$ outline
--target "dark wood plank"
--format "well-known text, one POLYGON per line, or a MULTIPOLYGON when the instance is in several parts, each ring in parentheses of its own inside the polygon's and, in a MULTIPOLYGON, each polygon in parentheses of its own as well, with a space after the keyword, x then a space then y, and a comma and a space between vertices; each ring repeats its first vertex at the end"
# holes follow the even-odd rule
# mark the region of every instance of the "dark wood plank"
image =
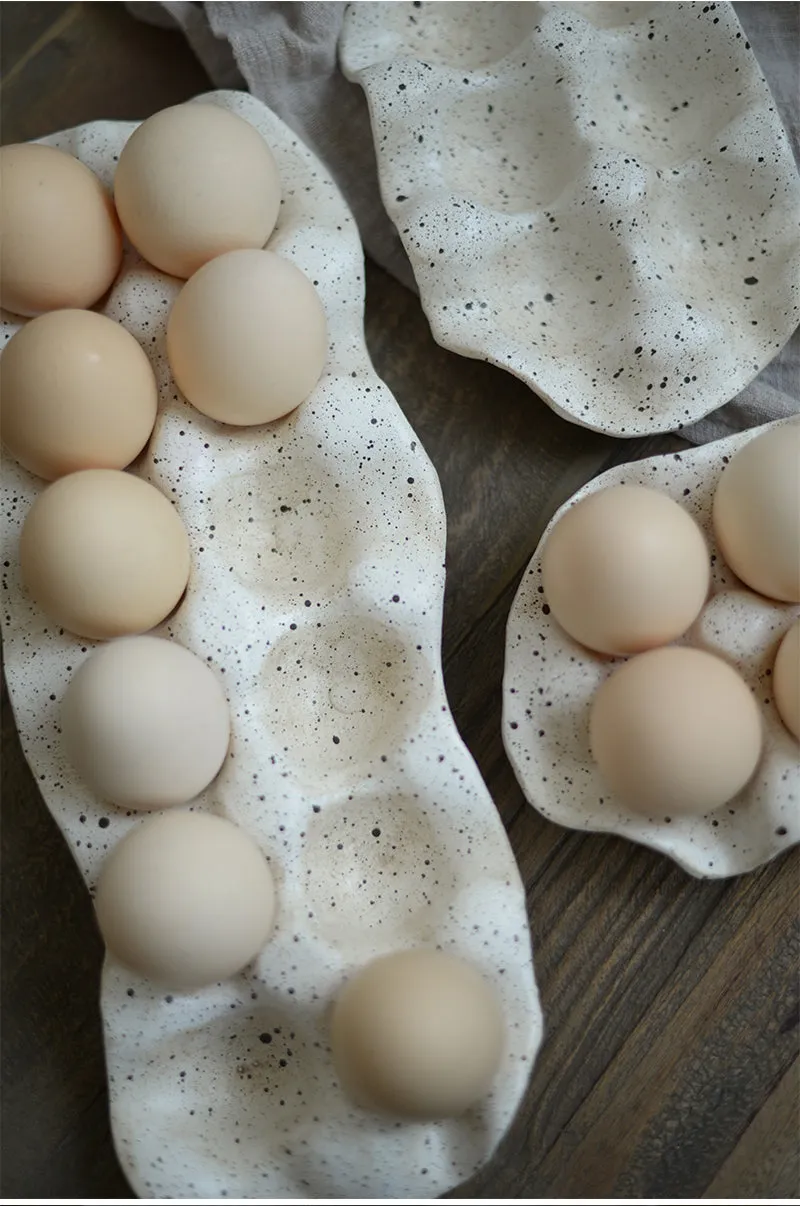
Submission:
POLYGON ((45 807, 20 748, 4 681, 2 697, 2 822, 0 845, 3 871, 0 898, 3 919, 0 976, 3 1024, 0 1032, 2 1127, 0 1131, 2 1195, 12 1197, 81 1196, 93 1185, 99 1196, 131 1196, 110 1142, 99 998, 102 947, 88 894, 58 828, 45 807))
MULTIPOLYGON (((123 5, 118 3, 71 4, 65 22, 55 24, 52 37, 45 38, 34 57, 25 57, 19 70, 11 66, 1 88, 3 143, 34 139, 59 129, 98 119, 137 119, 209 89, 211 84, 179 32, 153 28, 129 17, 123 5)), ((44 10, 55 6, 44 4, 5 5, 4 30, 14 27, 17 10, 44 10)))
POLYGON ((33 58, 41 45, 53 35, 53 29, 63 29, 75 16, 79 6, 73 3, 26 3, 14 6, 13 12, 7 4, 4 9, 0 9, 0 72, 3 82, 7 82, 11 71, 21 72, 28 58, 33 58))
POLYGON ((800 1152, 798 1142, 798 1097, 800 1093, 800 1062, 794 1061, 763 1106, 755 1115, 743 1135, 704 1194, 705 1198, 720 1199, 737 1197, 754 1198, 792 1199, 800 1196, 800 1152))
MULTIPOLYGON (((690 1197, 704 1193, 711 1169, 723 1161, 797 1054, 797 1034, 791 1023, 797 1008, 796 963, 797 858, 790 857, 746 879, 725 884, 674 883, 677 872, 634 878, 634 894, 597 900, 595 916, 607 916, 618 905, 617 940, 585 942, 575 942, 559 969, 562 980, 586 966, 598 968, 585 988, 581 1009, 589 996, 588 1031, 577 1051, 569 1040, 569 1024, 558 1027, 559 1067, 572 1055, 576 1071, 571 1080, 581 1101, 567 1119, 562 1094, 545 1099, 539 1117, 552 1127, 556 1108, 562 1121, 536 1173, 557 1196, 690 1197), (597 1076, 598 1065, 606 1062, 610 1050, 614 1057, 597 1076)), ((561 1007, 553 1001, 554 1036, 561 1007)), ((612 883, 625 889, 624 877, 614 876, 612 883)), ((609 870, 605 863, 598 879, 605 881, 609 870)))
MULTIPOLYGON (((564 836, 559 840, 541 830, 546 824, 523 813, 516 823, 511 838, 521 864, 534 878, 529 896, 536 964, 549 1031, 522 1111, 506 1142, 504 1156, 453 1196, 512 1197, 521 1183, 533 1197, 694 1197, 704 1194, 712 1175, 746 1134, 753 1112, 766 1103, 797 1055, 796 918, 797 859, 789 858, 740 883, 698 885, 654 855, 637 852, 618 840, 564 836)), ((766 1195, 770 1172, 790 1165, 797 1147, 798 1089, 796 1080, 781 1089, 780 1111, 795 1121, 771 1153, 748 1144, 753 1176, 766 1195)))

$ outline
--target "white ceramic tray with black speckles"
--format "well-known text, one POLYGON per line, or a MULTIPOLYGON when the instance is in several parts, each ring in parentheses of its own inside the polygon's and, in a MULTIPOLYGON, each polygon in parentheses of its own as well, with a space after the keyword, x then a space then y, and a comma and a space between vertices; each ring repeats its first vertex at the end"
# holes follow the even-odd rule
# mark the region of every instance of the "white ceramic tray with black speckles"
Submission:
POLYGON ((800 177, 769 91, 730 4, 632 3, 401 3, 354 3, 348 7, 341 46, 343 71, 363 86, 369 104, 384 203, 404 242, 435 339, 447 349, 509 369, 563 417, 590 428, 625 437, 679 429, 728 402, 778 352, 800 320, 800 177))
POLYGON ((570 828, 614 833, 663 852, 694 876, 706 878, 728 877, 751 871, 800 842, 800 750, 776 711, 771 685, 772 668, 781 638, 800 614, 800 606, 771 601, 748 590, 724 562, 715 542, 711 518, 712 499, 723 467, 744 444, 777 422, 688 451, 660 456, 609 470, 581 489, 553 516, 519 587, 508 619, 503 697, 503 741, 525 797, 543 816, 570 828), (550 613, 542 586, 541 552, 551 530, 568 508, 595 491, 624 482, 659 489, 684 507, 702 528, 709 545, 712 571, 710 596, 699 618, 678 644, 704 649, 725 658, 739 670, 760 705, 764 730, 764 752, 752 780, 728 805, 700 818, 648 818, 626 809, 605 786, 589 751, 589 712, 594 693, 622 660, 594 654, 568 636, 550 613))
MULTIPOLYGON (((279 916, 274 937, 247 973, 194 995, 168 995, 106 959, 102 995, 113 1132, 120 1159, 135 1191, 143 1197, 430 1197, 457 1185, 492 1155, 524 1093, 542 1033, 523 888, 501 821, 451 718, 443 686, 440 652, 446 518, 436 473, 390 393, 370 365, 363 334, 363 258, 354 220, 321 164, 264 105, 243 93, 217 93, 205 98, 237 111, 263 133, 275 153, 285 190, 281 213, 270 247, 297 264, 315 282, 327 313, 331 343, 326 372, 309 400, 290 417, 262 428, 230 429, 191 409, 172 384, 165 354, 165 320, 182 283, 147 266, 130 248, 103 311, 129 329, 150 354, 162 399, 153 440, 135 470, 174 499, 191 535, 192 569, 186 600, 159 630, 205 658, 224 684, 232 707, 233 747, 220 775, 193 806, 218 812, 247 829, 268 855, 279 886, 279 916), (329 1005, 348 974, 376 954, 416 945, 438 945, 473 960, 499 988, 508 1026, 507 1051, 491 1096, 464 1117, 440 1123, 398 1125, 352 1107, 336 1084, 326 1040, 329 1005)), ((75 777, 61 752, 58 705, 72 673, 93 647, 55 629, 26 597, 19 578, 16 548, 21 521, 43 484, 7 460, 3 472, 5 670, 25 755, 90 889, 107 850, 141 820, 99 804, 75 777)), ((74 152, 110 186, 116 159, 134 124, 98 122, 43 140, 74 152)), ((18 324, 4 315, 3 336, 9 338, 18 324)))

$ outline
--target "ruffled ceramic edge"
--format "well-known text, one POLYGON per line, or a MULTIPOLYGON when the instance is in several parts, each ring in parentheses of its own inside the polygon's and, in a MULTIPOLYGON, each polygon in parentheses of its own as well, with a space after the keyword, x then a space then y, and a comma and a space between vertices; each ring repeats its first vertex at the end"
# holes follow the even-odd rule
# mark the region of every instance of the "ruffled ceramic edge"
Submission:
POLYGON ((504 747, 526 799, 544 817, 568 828, 614 834, 664 853, 695 878, 720 878, 747 873, 785 852, 800 840, 800 811, 796 789, 798 748, 777 714, 769 686, 772 664, 780 639, 800 613, 799 605, 777 603, 750 592, 729 570, 718 551, 711 526, 711 501, 723 465, 740 447, 765 430, 799 421, 789 418, 693 449, 659 456, 610 469, 582 488, 556 512, 545 530, 517 591, 507 622, 503 696, 502 732, 504 747), (677 644, 701 647, 726 658, 738 668, 758 700, 764 721, 765 745, 760 764, 748 785, 729 804, 701 818, 673 818, 667 823, 628 811, 603 784, 588 747, 589 702, 600 683, 624 660, 596 656, 566 635, 549 612, 542 585, 541 553, 551 530, 568 508, 593 492, 622 482, 660 489, 686 508, 700 524, 709 545, 712 569, 712 592, 703 614, 677 644), (737 649, 736 633, 743 617, 752 623, 752 641, 742 638, 737 649), (558 772, 569 781, 562 792, 554 784, 558 772), (726 623, 727 608, 728 638, 714 635, 717 627, 726 623), (535 671, 543 661, 549 666, 546 676, 535 671), (714 622, 703 627, 703 615, 714 622))

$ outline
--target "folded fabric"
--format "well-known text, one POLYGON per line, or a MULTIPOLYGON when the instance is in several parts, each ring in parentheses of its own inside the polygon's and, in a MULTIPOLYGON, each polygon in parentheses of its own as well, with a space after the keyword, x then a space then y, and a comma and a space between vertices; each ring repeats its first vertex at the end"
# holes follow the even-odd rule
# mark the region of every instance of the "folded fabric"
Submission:
MULTIPOLYGON (((413 273, 398 236, 382 205, 368 107, 360 87, 346 79, 338 67, 337 46, 345 10, 345 3, 194 3, 169 1, 162 3, 129 3, 125 6, 136 16, 151 23, 181 28, 216 87, 246 88, 265 103, 316 152, 327 165, 355 215, 367 254, 405 285, 416 290, 413 273)), ((768 1, 760 3, 740 3, 733 5, 769 84, 797 160, 800 156, 800 94, 796 82, 798 44, 800 40, 800 6, 768 1)), ((702 443, 800 411, 800 329, 757 378, 726 405, 680 432, 693 443, 702 443)))

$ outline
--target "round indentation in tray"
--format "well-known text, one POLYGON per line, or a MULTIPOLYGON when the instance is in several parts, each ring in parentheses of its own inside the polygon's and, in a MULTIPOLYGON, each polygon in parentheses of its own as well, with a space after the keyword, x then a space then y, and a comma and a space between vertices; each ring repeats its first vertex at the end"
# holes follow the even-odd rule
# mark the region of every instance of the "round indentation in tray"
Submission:
POLYGON ((379 944, 435 941, 436 927, 458 889, 459 869, 453 862, 439 828, 442 822, 430 814, 419 796, 365 792, 340 803, 323 805, 307 824, 304 855, 307 899, 314 914, 314 926, 331 944, 369 951, 379 944))
POLYGON ((747 589, 720 590, 711 598, 693 626, 690 635, 692 643, 733 663, 754 691, 758 691, 763 706, 772 706, 771 689, 768 681, 780 641, 786 630, 786 608, 747 589))
POLYGON ((328 791, 336 784, 360 781, 371 762, 389 757, 414 727, 420 727, 434 684, 433 671, 424 657, 400 632, 367 614, 355 612, 330 620, 302 623, 279 640, 270 651, 263 665, 264 703, 263 722, 271 737, 271 742, 285 751, 299 780, 315 790, 328 791))
POLYGON ((592 0, 588 2, 579 2, 570 3, 569 8, 576 11, 597 29, 604 30, 624 27, 649 16, 659 5, 645 0, 637 0, 627 3, 616 0, 609 3, 602 0, 592 0))
POLYGON ((391 56, 402 53, 416 54, 430 62, 459 71, 480 71, 506 56, 526 38, 539 19, 539 4, 461 3, 457 0, 446 7, 442 4, 429 5, 422 21, 421 4, 391 4, 379 26, 371 30, 372 42, 362 46, 354 44, 351 51, 355 64, 367 66, 374 54, 391 56))
POLYGON ((753 870, 800 841, 800 791, 798 787, 798 745, 779 719, 772 695, 771 670, 780 640, 800 613, 800 606, 773 602, 745 590, 722 559, 714 539, 711 516, 714 490, 726 462, 747 442, 768 428, 760 428, 688 451, 662 456, 612 469, 584 487, 552 519, 520 585, 507 624, 502 740, 528 802, 551 820, 573 828, 615 833, 668 854, 691 874, 708 878, 731 876, 753 870), (565 509, 598 489, 622 483, 643 485, 665 492, 695 517, 706 537, 711 555, 711 596, 697 622, 678 643, 703 648, 736 665, 759 705, 764 725, 764 750, 752 780, 727 805, 702 817, 646 817, 626 809, 605 785, 589 750, 589 709, 596 690, 622 661, 594 654, 568 637, 556 622, 545 599, 541 571, 541 548, 565 509))
POLYGON ((330 598, 346 585, 351 565, 358 556, 363 543, 349 520, 358 508, 351 489, 321 463, 298 456, 283 458, 278 455, 256 470, 232 474, 213 488, 211 504, 216 540, 228 552, 235 576, 246 586, 271 599, 282 600, 304 594, 330 598))
MULTIPOLYGON (((126 1094, 119 1113, 122 1133, 136 1135, 157 1150, 161 1135, 172 1132, 176 1108, 186 1119, 180 1145, 144 1170, 143 1188, 147 1196, 165 1197, 177 1164, 187 1192, 211 1196, 246 1196, 250 1169, 264 1163, 265 1140, 268 1133, 288 1158, 296 1147, 299 1157, 318 1127, 320 1114, 330 1109, 334 1078, 322 1038, 318 1009, 313 1015, 302 1008, 285 1009, 256 991, 227 1002, 200 1025, 175 1029, 154 1044, 148 1042, 146 1060, 136 1044, 137 1018, 148 1027, 151 1009, 144 1001, 124 995, 115 1019, 127 1038, 121 1047, 119 1072, 138 1092, 126 1094)), ((290 1159, 285 1160, 291 1170, 283 1181, 287 1190, 297 1173, 290 1159)), ((164 1003, 165 1032, 176 1002, 164 1003)), ((262 1175, 266 1190, 268 1170, 262 1175)))
POLYGON ((573 121, 570 106, 557 94, 547 112, 537 114, 526 86, 528 74, 524 80, 489 86, 471 92, 453 104, 439 138, 443 181, 455 194, 471 197, 480 204, 508 213, 522 212, 552 206, 585 168, 590 148, 581 137, 573 121))

